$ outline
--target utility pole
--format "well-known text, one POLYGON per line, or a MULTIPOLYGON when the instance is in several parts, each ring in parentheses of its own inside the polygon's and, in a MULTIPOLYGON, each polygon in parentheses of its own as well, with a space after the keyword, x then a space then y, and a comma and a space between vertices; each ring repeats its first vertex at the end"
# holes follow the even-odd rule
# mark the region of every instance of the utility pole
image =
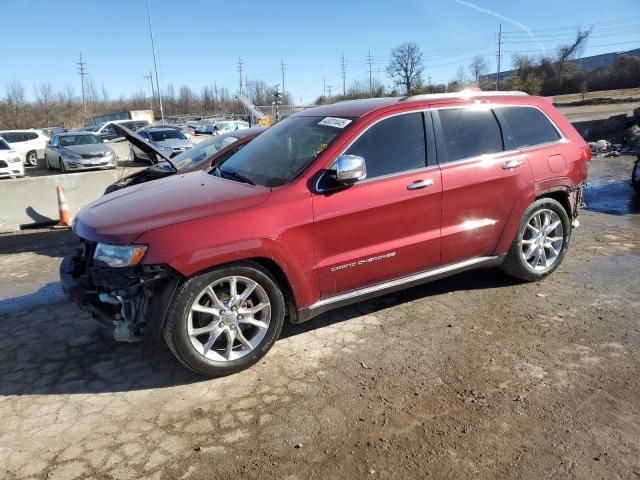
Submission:
POLYGON ((347 66, 345 58, 343 53, 341 60, 341 73, 343 84, 343 97, 346 97, 346 70, 347 66))
POLYGON ((82 100, 83 110, 85 114, 86 112, 85 91, 84 82, 84 78, 87 74, 86 69, 86 62, 83 61, 82 53, 80 53, 80 61, 77 63, 78 67, 78 74, 80 75, 81 79, 82 100))
POLYGON ((369 67, 369 80, 370 98, 373 98, 372 77, 372 70, 373 58, 371 54, 371 51, 369 50, 366 64, 367 63, 369 67))
POLYGON ((326 89, 328 90, 328 96, 331 97, 331 93, 333 86, 331 85, 326 85, 326 89))
POLYGON ((283 99, 286 94, 285 83, 286 65, 282 59, 281 62, 281 69, 282 79, 282 83, 283 89, 282 87, 283 99))
POLYGON ((159 83, 158 68, 157 66, 156 51, 153 33, 148 0, 146 2, 148 18, 153 57, 155 74, 156 84, 156 91, 157 89, 161 117, 161 121, 164 125, 164 115, 161 90, 159 83))
POLYGON ((326 98, 326 77, 323 77, 323 94, 323 98, 326 98))
POLYGON ((282 94, 278 91, 279 85, 275 85, 273 94, 274 100, 273 104, 275 108, 274 118, 276 123, 279 121, 279 106, 282 102, 280 99, 282 98, 282 94))
POLYGON ((499 24, 498 41, 497 65, 496 91, 500 90, 499 89, 500 81, 501 54, 501 24, 499 24))
POLYGON ((427 91, 430 93, 434 93, 432 92, 431 83, 431 76, 428 76, 428 87, 427 91))
POLYGON ((153 110, 153 88, 152 75, 150 74, 148 75, 143 75, 143 78, 148 81, 148 83, 151 89, 150 96, 149 101, 150 99, 150 109, 153 110))
POLYGON ((243 94, 243 85, 242 87, 243 81, 243 72, 244 64, 241 60, 241 58, 239 55, 237 65, 237 70, 239 73, 239 86, 240 90, 238 93, 243 94))

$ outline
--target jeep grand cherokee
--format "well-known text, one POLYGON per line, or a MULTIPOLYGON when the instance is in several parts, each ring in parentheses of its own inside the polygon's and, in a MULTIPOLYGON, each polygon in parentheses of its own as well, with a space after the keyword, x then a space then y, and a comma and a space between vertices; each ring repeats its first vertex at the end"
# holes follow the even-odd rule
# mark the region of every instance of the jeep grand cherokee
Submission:
POLYGON ((587 144, 547 99, 511 92, 479 92, 351 101, 310 109, 284 119, 213 169, 173 176, 108 194, 79 212, 74 227, 82 248, 62 261, 61 276, 67 296, 107 324, 115 323, 115 339, 132 342, 148 336, 163 336, 175 356, 190 369, 210 377, 244 370, 264 356, 276 340, 286 319, 298 323, 337 307, 474 268, 499 266, 510 276, 536 282, 554 271, 564 259, 577 215, 590 154, 587 144))

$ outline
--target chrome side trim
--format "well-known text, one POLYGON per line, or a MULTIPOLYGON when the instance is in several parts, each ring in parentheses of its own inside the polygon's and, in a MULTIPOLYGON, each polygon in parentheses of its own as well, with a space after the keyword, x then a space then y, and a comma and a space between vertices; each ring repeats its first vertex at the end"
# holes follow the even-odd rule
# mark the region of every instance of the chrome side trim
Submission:
POLYGON ((496 266, 503 262, 504 255, 486 257, 478 257, 430 270, 399 278, 324 299, 320 300, 306 308, 299 310, 296 318, 291 320, 295 323, 301 323, 327 311, 406 288, 408 288, 433 281, 468 270, 478 268, 487 268, 496 266))

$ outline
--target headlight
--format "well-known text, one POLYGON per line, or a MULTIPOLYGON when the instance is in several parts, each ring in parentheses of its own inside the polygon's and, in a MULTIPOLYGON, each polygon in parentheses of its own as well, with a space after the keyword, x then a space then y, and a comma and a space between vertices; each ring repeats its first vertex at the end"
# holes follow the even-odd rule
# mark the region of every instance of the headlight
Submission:
POLYGON ((15 163, 20 162, 20 158, 18 157, 14 157, 16 158, 9 158, 8 161, 10 163, 15 163))
POLYGON ((164 153, 172 154, 173 153, 173 149, 169 147, 159 145, 155 147, 157 148, 164 153))
POLYGON ((80 159, 81 157, 80 155, 68 149, 62 148, 60 151, 61 155, 66 158, 76 159, 80 159))
POLYGON ((142 245, 131 245, 127 246, 121 245, 115 245, 99 243, 97 246, 93 256, 94 260, 102 262, 111 267, 115 268, 138 265, 141 261, 146 251, 147 247, 142 245))

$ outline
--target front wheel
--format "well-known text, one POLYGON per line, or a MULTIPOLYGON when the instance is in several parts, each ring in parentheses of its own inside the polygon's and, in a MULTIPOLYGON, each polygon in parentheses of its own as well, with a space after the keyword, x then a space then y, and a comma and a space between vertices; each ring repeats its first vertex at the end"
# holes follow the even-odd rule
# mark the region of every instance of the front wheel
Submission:
POLYGON ((170 304, 164 329, 164 337, 170 349, 181 362, 196 373, 212 377, 228 375, 245 369, 259 361, 269 350, 279 335, 284 321, 285 309, 284 297, 275 279, 259 264, 252 262, 243 262, 217 268, 184 281, 170 304))
POLYGON ((632 184, 637 193, 640 193, 640 157, 639 160, 635 162, 634 167, 632 173, 632 184))
POLYGON ((542 279, 553 272, 561 263, 566 253, 571 235, 571 224, 567 212, 559 202, 551 198, 542 198, 532 203, 527 209, 521 221, 517 234, 501 267, 504 272, 516 278, 527 281, 534 281, 542 279))
POLYGON ((66 173, 67 171, 64 161, 63 162, 62 158, 59 158, 59 163, 61 171, 61 173, 66 173))

